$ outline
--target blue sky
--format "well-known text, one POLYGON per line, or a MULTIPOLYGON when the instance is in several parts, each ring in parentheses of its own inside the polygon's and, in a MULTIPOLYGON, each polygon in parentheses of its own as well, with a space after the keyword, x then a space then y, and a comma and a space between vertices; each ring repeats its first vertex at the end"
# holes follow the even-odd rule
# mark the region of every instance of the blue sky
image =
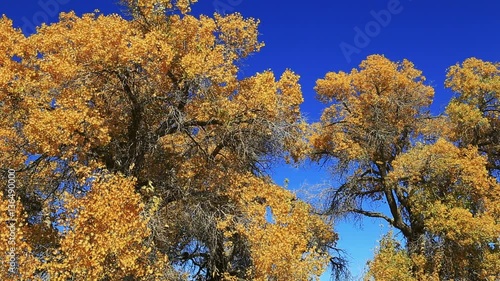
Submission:
MULTIPOLYGON (((193 13, 212 14, 216 9, 228 12, 239 12, 245 16, 261 19, 260 38, 266 45, 261 52, 252 56, 244 62, 243 76, 248 76, 271 68, 278 75, 288 68, 299 74, 305 101, 301 108, 310 121, 317 121, 324 106, 315 99, 314 85, 316 80, 323 77, 329 71, 349 71, 368 55, 383 54, 391 60, 409 59, 422 71, 436 91, 435 101, 431 109, 434 114, 442 112, 452 94, 443 85, 447 68, 469 57, 492 61, 500 61, 500 0, 453 1, 409 0, 352 0, 348 1, 322 0, 311 1, 257 0, 202 0, 193 7, 193 13)), ((10 0, 0 4, 0 13, 5 14, 27 33, 32 32, 34 26, 44 21, 57 21, 57 12, 74 10, 79 14, 97 9, 104 13, 121 12, 116 0, 110 1, 45 0, 37 1, 10 0)), ((353 221, 340 222, 336 228, 340 235, 339 247, 345 249, 351 259, 351 268, 353 275, 361 275, 366 260, 371 257, 377 241, 388 228, 379 221, 362 221, 361 227, 352 227, 353 221)), ((281 185, 287 177, 290 181, 289 186, 294 189, 312 186, 330 181, 334 183, 323 166, 309 164, 299 169, 291 167, 276 167, 273 172, 274 180, 281 185)))

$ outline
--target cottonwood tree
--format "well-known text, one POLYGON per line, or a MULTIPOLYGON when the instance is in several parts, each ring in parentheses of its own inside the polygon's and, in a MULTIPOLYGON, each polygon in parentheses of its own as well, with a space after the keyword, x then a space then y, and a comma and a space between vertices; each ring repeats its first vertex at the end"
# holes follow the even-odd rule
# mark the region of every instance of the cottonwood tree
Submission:
POLYGON ((334 216, 354 215, 382 219, 401 233, 406 243, 402 248, 391 235, 382 240, 380 248, 369 267, 367 279, 384 280, 494 280, 500 276, 499 225, 500 185, 490 172, 497 168, 497 133, 493 130, 498 122, 497 103, 498 65, 471 60, 450 69, 447 85, 461 94, 446 108, 449 116, 431 117, 426 108, 431 104, 434 90, 425 84, 425 77, 409 61, 393 62, 380 55, 372 55, 349 73, 327 73, 324 79, 318 80, 315 88, 321 101, 328 103, 320 122, 312 125, 310 157, 318 161, 330 161, 334 170, 343 173, 341 185, 333 188, 326 212, 334 216), (394 275, 395 269, 406 271, 394 275), (385 206, 388 212, 378 211, 385 206), (471 110, 465 112, 462 106, 471 110))
MULTIPOLYGON (((194 280, 310 280, 318 277, 332 258, 330 252, 337 238, 329 222, 312 213, 312 208, 285 189, 273 183, 264 173, 272 161, 280 157, 297 157, 305 147, 302 136, 304 125, 299 111, 302 95, 297 75, 287 69, 278 79, 270 70, 239 80, 239 64, 264 45, 257 40, 259 21, 236 14, 195 17, 189 14, 191 1, 123 1, 128 16, 91 14, 61 13, 59 22, 40 27, 35 34, 26 37, 5 17, 0 20, 0 132, 0 167, 16 169, 19 219, 18 273, 8 274, 2 262, 1 280, 37 279, 67 280, 175 280, 188 278, 194 280)), ((6 205, 5 196, 0 205, 3 211, 6 205)))
POLYGON ((469 58, 462 63, 452 66, 448 71, 445 85, 456 93, 456 95, 447 106, 446 111, 449 117, 451 123, 450 138, 462 147, 470 145, 477 146, 479 150, 482 154, 487 155, 488 163, 487 168, 491 175, 499 178, 500 162, 500 104, 499 100, 500 96, 500 63, 494 63, 485 61, 475 58, 469 58))

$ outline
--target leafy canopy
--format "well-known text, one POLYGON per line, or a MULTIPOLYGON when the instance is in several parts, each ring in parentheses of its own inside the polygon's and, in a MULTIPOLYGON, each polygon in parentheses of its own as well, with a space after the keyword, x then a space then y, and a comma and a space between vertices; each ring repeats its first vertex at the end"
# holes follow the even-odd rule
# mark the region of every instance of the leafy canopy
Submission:
MULTIPOLYGON (((0 279, 101 280, 308 280, 318 278, 331 258, 330 250, 338 239, 329 222, 313 212, 312 207, 296 198, 291 192, 271 182, 265 173, 273 161, 282 157, 294 157, 306 146, 299 140, 305 125, 298 109, 303 100, 298 75, 289 70, 277 77, 271 70, 238 79, 240 62, 264 45, 258 39, 258 21, 237 14, 194 17, 189 12, 192 1, 146 1, 123 1, 129 14, 128 18, 116 15, 61 13, 59 22, 41 26, 35 34, 26 37, 5 17, 0 20, 0 167, 16 170, 18 209, 16 261, 19 265, 15 274, 8 273, 8 263, 1 263, 0 279)), ((7 202, 4 196, 0 201, 3 219, 7 202)), ((4 253, 7 239, 1 239, 0 248, 4 253)), ((2 238, 9 234, 2 224, 2 238)), ((6 182, 7 173, 2 173, 2 182, 6 182)))

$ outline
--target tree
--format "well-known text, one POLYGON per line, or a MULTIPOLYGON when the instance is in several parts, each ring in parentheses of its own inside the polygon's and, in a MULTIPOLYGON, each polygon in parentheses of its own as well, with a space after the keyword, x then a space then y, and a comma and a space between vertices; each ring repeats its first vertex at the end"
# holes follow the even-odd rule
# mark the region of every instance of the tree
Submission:
MULTIPOLYGON (((371 264, 369 273, 373 277, 386 280, 387 264, 380 266, 394 259, 405 269, 411 260, 410 276, 416 280, 493 280, 499 276, 500 270, 497 265, 500 259, 498 240, 500 233, 499 218, 500 186, 487 170, 496 162, 484 156, 486 150, 496 153, 492 146, 480 146, 465 139, 459 142, 458 126, 457 117, 451 113, 459 98, 449 106, 450 117, 432 117, 425 110, 432 101, 433 89, 424 84, 425 79, 410 61, 395 63, 382 56, 374 55, 362 62, 359 70, 354 69, 349 73, 328 73, 325 78, 317 81, 316 87, 320 100, 331 104, 324 111, 320 122, 312 125, 310 157, 315 160, 333 160, 334 167, 344 175, 342 184, 332 191, 327 213, 336 216, 349 214, 382 219, 401 232, 406 242, 405 251, 399 250, 382 240, 381 249, 371 264), (380 212, 373 206, 387 205, 388 212, 380 212)), ((458 76, 456 67, 451 69, 448 84, 452 86, 458 76)), ((498 121, 498 117, 485 112, 493 124, 498 121)), ((487 89, 481 93, 495 94, 494 90, 487 89)), ((459 110, 460 116, 471 116, 459 110)), ((484 98, 489 102, 495 104, 488 96, 484 98)))
POLYGON ((460 146, 474 145, 478 147, 481 152, 488 156, 488 169, 492 175, 498 177, 500 168, 500 134, 498 134, 500 123, 500 105, 499 101, 500 95, 500 63, 495 63, 487 62, 474 58, 469 58, 462 63, 452 66, 448 71, 445 85, 458 94, 451 100, 446 110, 451 122, 451 132, 450 136, 453 141, 458 142, 460 146))
POLYGON ((297 75, 287 69, 278 80, 270 70, 239 80, 239 62, 264 46, 258 39, 258 21, 236 14, 193 17, 189 12, 191 1, 148 1, 124 1, 129 16, 88 14, 79 17, 72 13, 61 13, 59 22, 40 27, 35 34, 25 37, 5 16, 0 22, 2 42, 0 46, 1 150, 2 181, 6 180, 8 168, 16 171, 18 195, 25 214, 26 236, 18 236, 27 260, 35 260, 34 267, 23 268, 25 259, 19 256, 20 271, 3 279, 34 278, 57 280, 170 280, 190 278, 194 280, 307 280, 316 278, 333 258, 330 254, 337 238, 329 222, 314 213, 310 206, 294 197, 292 193, 272 183, 265 173, 274 160, 283 157, 296 157, 305 146, 301 137, 304 124, 299 111, 302 95, 297 75))
POLYGON ((393 236, 392 232, 390 232, 382 238, 380 242, 380 245, 375 254, 375 258, 369 262, 369 270, 364 280, 412 281, 421 280, 426 280, 424 279, 417 279, 413 276, 412 271, 413 262, 409 257, 407 252, 393 236))

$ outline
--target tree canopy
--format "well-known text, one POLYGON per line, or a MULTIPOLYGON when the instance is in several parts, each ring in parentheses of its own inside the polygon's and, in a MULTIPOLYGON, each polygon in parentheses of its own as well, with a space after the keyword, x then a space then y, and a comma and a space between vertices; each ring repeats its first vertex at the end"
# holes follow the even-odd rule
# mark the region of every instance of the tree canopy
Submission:
POLYGON ((384 280, 496 280, 500 275, 500 247, 499 203, 500 185, 497 178, 498 156, 498 96, 497 90, 499 65, 469 58, 461 65, 451 66, 445 84, 457 93, 446 109, 446 115, 432 116, 427 109, 432 101, 434 90, 425 84, 425 78, 407 59, 397 64, 378 54, 369 57, 348 74, 343 72, 325 74, 325 78, 317 81, 316 90, 320 99, 328 104, 319 123, 311 125, 309 156, 315 160, 330 160, 335 169, 343 174, 343 184, 333 187, 326 212, 334 216, 355 215, 382 219, 401 233, 406 243, 402 248, 391 235, 381 240, 380 249, 370 264, 367 279, 384 280), (387 206, 388 212, 379 211, 379 205, 387 206))
MULTIPOLYGON (((7 263, 2 263, 1 280, 14 280, 34 278, 57 280, 169 280, 189 278, 199 280, 305 280, 319 276, 324 270, 337 239, 330 222, 313 212, 312 207, 296 198, 293 193, 273 183, 266 174, 269 165, 278 158, 294 156, 304 145, 298 142, 304 123, 298 109, 303 100, 298 76, 288 69, 278 79, 271 70, 244 78, 238 78, 239 62, 264 46, 258 39, 258 21, 238 14, 195 17, 189 14, 190 1, 124 1, 129 16, 112 15, 61 13, 59 22, 40 27, 35 34, 25 37, 5 16, 0 22, 2 41, 0 48, 1 148, 2 183, 7 181, 7 170, 15 170, 18 195, 18 213, 16 254, 17 272, 9 272, 7 263)), ((7 202, 5 196, 1 204, 4 211, 7 202)), ((2 229, 2 235, 10 233, 2 229)))

